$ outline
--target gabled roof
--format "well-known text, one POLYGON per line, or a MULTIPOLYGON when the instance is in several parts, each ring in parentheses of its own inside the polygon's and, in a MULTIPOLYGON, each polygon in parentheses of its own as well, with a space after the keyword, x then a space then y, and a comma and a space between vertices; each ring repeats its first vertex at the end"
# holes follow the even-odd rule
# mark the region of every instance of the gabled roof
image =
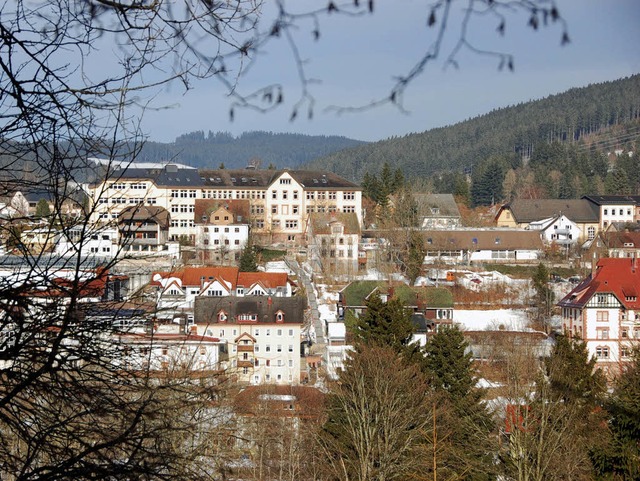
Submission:
POLYGON ((201 287, 203 280, 216 279, 223 279, 232 283, 232 288, 235 288, 235 283, 238 276, 238 267, 217 266, 213 267, 210 266, 206 267, 187 267, 175 271, 163 272, 157 272, 153 273, 150 285, 157 286, 161 285, 160 278, 177 278, 181 280, 182 286, 195 287, 201 287))
POLYGON ((612 293, 626 309, 640 310, 640 265, 636 259, 628 258, 603 258, 598 261, 595 273, 587 277, 557 304, 562 307, 568 307, 583 308, 596 293, 612 293))
POLYGON ((517 249, 524 250, 538 250, 544 248, 539 231, 494 229, 481 230, 445 230, 421 231, 424 241, 424 247, 426 251, 441 250, 513 250, 517 249))
POLYGON ((288 281, 288 273, 272 272, 238 272, 237 285, 247 288, 257 283, 259 283, 266 288, 273 289, 286 286, 288 281))
POLYGON ((217 210, 221 207, 225 208, 234 216, 234 222, 241 223, 249 223, 250 207, 250 201, 245 199, 230 199, 226 200, 206 199, 196 199, 194 207, 194 220, 196 224, 204 224, 208 223, 208 216, 217 210))
POLYGON ((117 218, 119 223, 125 222, 142 221, 152 221, 158 224, 162 229, 168 229, 170 222, 170 215, 168 211, 162 207, 158 206, 136 205, 134 206, 130 206, 121 211, 117 218))
POLYGON ((337 212, 335 213, 314 213, 310 214, 309 218, 312 230, 314 235, 324 235, 331 234, 331 226, 335 223, 341 223, 344 227, 344 235, 360 234, 360 227, 356 213, 343 213, 337 212))
POLYGON ((625 232, 608 231, 602 234, 605 245, 609 248, 623 248, 623 247, 640 249, 640 232, 625 232))
POLYGON ((573 221, 579 223, 599 223, 599 214, 596 206, 584 198, 582 199, 517 199, 502 207, 500 210, 509 209, 514 219, 518 223, 527 223, 557 216, 563 214, 573 221))
POLYGON ((461 217, 458 207, 452 194, 419 194, 421 193, 413 195, 418 207, 418 215, 422 218, 426 217, 431 218, 452 217, 457 218, 461 217), (433 209, 438 209, 436 214, 433 209))

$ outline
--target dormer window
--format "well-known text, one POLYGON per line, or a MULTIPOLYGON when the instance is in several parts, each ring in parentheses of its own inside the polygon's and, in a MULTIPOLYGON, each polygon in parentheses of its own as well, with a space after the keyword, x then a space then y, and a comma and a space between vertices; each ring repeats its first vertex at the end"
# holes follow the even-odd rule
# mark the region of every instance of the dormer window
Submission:
POLYGON ((219 323, 225 323, 228 317, 226 312, 222 310, 218 312, 217 319, 219 323))
POLYGON ((284 321, 284 312, 280 310, 278 310, 275 315, 275 319, 277 323, 285 322, 284 321))

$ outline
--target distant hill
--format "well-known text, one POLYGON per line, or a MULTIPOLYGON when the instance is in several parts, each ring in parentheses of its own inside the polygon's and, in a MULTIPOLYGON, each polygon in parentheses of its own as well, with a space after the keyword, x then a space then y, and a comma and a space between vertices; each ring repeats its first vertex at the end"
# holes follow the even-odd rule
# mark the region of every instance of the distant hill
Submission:
MULTIPOLYGON (((624 79, 572 89, 560 94, 496 110, 484 115, 450 126, 380 141, 340 151, 311 162, 304 167, 330 170, 354 181, 361 181, 365 172, 379 173, 385 161, 402 170, 406 178, 428 177, 436 173, 450 171, 468 171, 491 156, 512 156, 526 161, 532 154, 537 145, 554 142, 565 144, 581 142, 585 137, 601 133, 615 126, 623 126, 640 121, 640 74, 624 79)), ((638 138, 638 134, 630 137, 613 137, 607 147, 613 149, 630 144, 638 138)))
POLYGON ((329 155, 337 151, 365 144, 364 142, 337 136, 313 136, 289 133, 275 133, 259 131, 245 133, 237 137, 225 132, 209 132, 197 131, 180 136, 172 143, 147 142, 135 162, 165 162, 169 160, 200 168, 217 168, 222 163, 229 169, 243 168, 253 159, 260 159, 262 169, 272 164, 277 168, 294 168, 311 160, 329 155))

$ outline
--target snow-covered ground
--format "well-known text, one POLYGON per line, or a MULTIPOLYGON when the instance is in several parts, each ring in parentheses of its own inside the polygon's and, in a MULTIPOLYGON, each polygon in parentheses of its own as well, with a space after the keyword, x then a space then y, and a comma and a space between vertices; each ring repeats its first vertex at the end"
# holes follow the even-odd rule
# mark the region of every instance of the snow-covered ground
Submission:
POLYGON ((454 322, 460 325, 463 330, 481 330, 498 329, 501 325, 504 330, 526 331, 529 320, 525 310, 507 309, 485 310, 466 310, 454 309, 453 318, 454 322))

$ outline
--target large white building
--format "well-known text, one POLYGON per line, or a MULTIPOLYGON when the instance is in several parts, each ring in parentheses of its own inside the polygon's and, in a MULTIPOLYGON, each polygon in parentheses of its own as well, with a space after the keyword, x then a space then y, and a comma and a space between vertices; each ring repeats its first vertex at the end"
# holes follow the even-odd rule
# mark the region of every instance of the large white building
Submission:
POLYGON ((617 373, 621 363, 629 361, 634 347, 640 346, 640 266, 635 258, 605 258, 598 261, 595 271, 577 286, 557 304, 561 307, 564 332, 569 336, 580 338, 586 343, 590 356, 596 356, 597 366, 613 374, 617 373))
POLYGON ((224 298, 204 297, 197 297, 195 301, 195 324, 192 328, 193 332, 203 336, 218 338, 226 343, 229 356, 229 373, 233 375, 238 382, 252 384, 299 384, 301 367, 301 330, 304 323, 304 309, 306 305, 306 299, 299 296, 290 297, 253 296, 224 298))
POLYGON ((183 235, 194 241, 196 236, 195 205, 197 199, 237 200, 242 199, 250 201, 250 220, 253 234, 262 242, 303 244, 310 214, 340 212, 357 214, 358 222, 362 223, 362 188, 330 172, 295 170, 197 170, 170 164, 163 167, 145 168, 129 168, 115 172, 105 181, 90 184, 88 189, 95 208, 91 220, 105 222, 117 220, 119 213, 127 206, 144 204, 162 207, 170 213, 169 240, 179 240, 183 235))

